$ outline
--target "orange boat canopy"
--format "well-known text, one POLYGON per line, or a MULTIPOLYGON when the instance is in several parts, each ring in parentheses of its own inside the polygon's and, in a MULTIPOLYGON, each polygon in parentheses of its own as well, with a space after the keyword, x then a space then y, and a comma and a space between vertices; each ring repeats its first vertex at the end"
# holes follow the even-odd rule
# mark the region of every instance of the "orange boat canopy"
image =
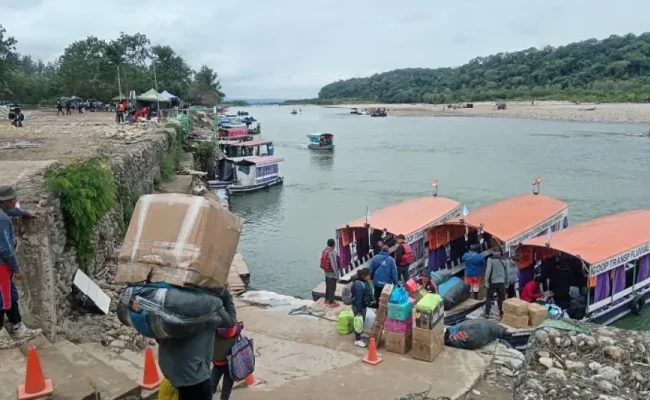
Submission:
POLYGON ((547 249, 549 253, 560 252, 580 258, 590 265, 590 276, 595 276, 641 257, 650 253, 650 210, 637 210, 603 217, 570 227, 564 230, 552 234, 549 247, 547 237, 538 237, 524 242, 520 250, 522 254, 522 261, 526 258, 532 260, 532 250, 542 248, 547 249))
POLYGON ((434 242, 429 248, 436 248, 447 243, 452 240, 465 234, 465 225, 477 230, 483 224, 483 230, 504 244, 504 249, 507 253, 514 246, 545 231, 550 227, 563 222, 564 218, 568 217, 568 205, 561 201, 544 195, 522 194, 505 199, 470 212, 464 219, 464 224, 459 217, 452 220, 429 234, 430 243, 434 238, 434 242))
MULTIPOLYGON (((384 230, 395 235, 403 234, 407 237, 407 241, 410 242, 418 238, 412 238, 409 240, 408 236, 412 235, 425 230, 433 226, 447 221, 460 215, 462 204, 454 200, 442 197, 432 196, 411 199, 390 206, 371 214, 369 220, 369 224, 373 229, 384 230)), ((339 231, 346 228, 360 228, 365 226, 366 218, 361 217, 340 228, 339 231)))

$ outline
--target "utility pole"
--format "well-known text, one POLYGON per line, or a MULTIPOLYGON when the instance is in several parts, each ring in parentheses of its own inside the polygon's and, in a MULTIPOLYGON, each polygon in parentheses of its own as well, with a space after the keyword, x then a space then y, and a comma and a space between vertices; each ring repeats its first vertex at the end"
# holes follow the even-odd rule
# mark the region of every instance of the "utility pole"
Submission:
POLYGON ((120 69, 118 64, 117 69, 118 87, 118 93, 120 104, 122 101, 121 82, 120 77, 120 69))
POLYGON ((157 81, 156 70, 155 65, 156 61, 154 58, 152 64, 153 68, 155 84, 155 88, 157 96, 157 120, 159 123, 160 119, 160 106, 159 95, 160 97, 157 81))

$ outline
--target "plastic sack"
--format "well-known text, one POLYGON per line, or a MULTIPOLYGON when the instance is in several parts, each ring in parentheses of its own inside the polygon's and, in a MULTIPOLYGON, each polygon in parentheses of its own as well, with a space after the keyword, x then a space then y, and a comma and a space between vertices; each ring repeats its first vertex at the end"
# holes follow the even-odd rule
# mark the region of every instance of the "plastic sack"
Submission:
POLYGON ((497 339, 502 338, 508 329, 494 322, 483 319, 476 320, 468 320, 448 328, 445 337, 445 344, 451 347, 472 350, 478 349, 497 339))
POLYGON ((423 311, 433 311, 443 302, 443 298, 440 295, 428 293, 416 304, 416 309, 423 311))
POLYGON ((457 277, 452 277, 450 278, 444 282, 438 285, 438 291, 440 295, 444 297, 445 294, 450 288, 458 283, 463 281, 461 278, 457 277))
POLYGON ((558 306, 554 304, 553 304, 548 303, 544 305, 548 310, 548 318, 554 320, 569 319, 569 316, 567 312, 563 310, 558 306))
POLYGON ((471 286, 460 279, 451 286, 447 288, 442 298, 444 302, 444 309, 449 310, 466 300, 470 297, 471 286))
POLYGON ((355 333, 359 333, 359 334, 363 333, 364 323, 363 317, 360 315, 358 315, 354 317, 353 322, 353 328, 355 333))
POLYGON ((437 285, 435 286, 439 286, 448 280, 452 277, 452 272, 449 270, 445 269, 441 269, 433 272, 431 272, 431 277, 432 281, 437 285))
POLYGON ((389 303, 398 304, 404 304, 409 302, 409 295, 407 291, 401 286, 399 286, 394 288, 389 299, 389 303))
POLYGON ((401 304, 389 303, 387 307, 387 318, 400 321, 405 321, 411 318, 413 305, 409 302, 401 304))
POLYGON ((122 293, 118 300, 116 312, 121 323, 135 329, 144 336, 156 339, 181 338, 192 337, 205 330, 215 330, 222 321, 221 313, 225 313, 221 299, 215 294, 204 289, 191 287, 180 288, 164 283, 150 283, 129 285, 122 293))
POLYGON ((173 387, 171 383, 167 379, 163 377, 159 389, 158 396, 158 400, 178 400, 179 393, 177 389, 173 387))
POLYGON ((376 317, 376 313, 374 309, 370 308, 366 309, 366 314, 364 320, 364 331, 370 331, 370 330, 374 324, 376 317))
POLYGON ((347 335, 353 332, 353 325, 354 315, 351 310, 346 310, 340 312, 337 319, 337 332, 342 335, 347 335))

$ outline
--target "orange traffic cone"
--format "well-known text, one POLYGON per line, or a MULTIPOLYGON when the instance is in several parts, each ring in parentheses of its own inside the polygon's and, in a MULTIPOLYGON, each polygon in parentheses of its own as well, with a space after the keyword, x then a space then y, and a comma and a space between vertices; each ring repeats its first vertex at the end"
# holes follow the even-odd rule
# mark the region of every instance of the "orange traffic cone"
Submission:
POLYGON ((18 400, 27 400, 40 398, 53 394, 53 385, 51 379, 45 379, 41 366, 39 356, 36 348, 32 346, 29 349, 27 357, 25 380, 25 383, 18 386, 18 400))
POLYGON ((249 388, 260 384, 261 382, 261 380, 255 378, 253 374, 252 373, 245 377, 245 382, 249 388))
POLYGON ((369 347, 367 355, 361 360, 364 362, 372 365, 376 365, 383 361, 383 359, 382 358, 378 356, 376 342, 374 337, 371 337, 369 343, 369 347))
POLYGON ((142 378, 137 381, 140 387, 146 390, 152 390, 159 387, 161 383, 162 379, 158 371, 158 369, 151 346, 147 346, 145 353, 144 369, 142 378))

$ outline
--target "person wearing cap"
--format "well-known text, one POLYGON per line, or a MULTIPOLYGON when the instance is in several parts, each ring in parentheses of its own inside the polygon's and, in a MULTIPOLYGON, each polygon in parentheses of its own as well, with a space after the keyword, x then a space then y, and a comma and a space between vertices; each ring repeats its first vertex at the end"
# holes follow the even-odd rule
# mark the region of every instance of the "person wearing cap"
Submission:
POLYGON ((432 271, 425 270, 416 281, 418 283, 428 292, 430 293, 437 294, 438 290, 436 285, 431 278, 432 271))
POLYGON ((36 336, 40 331, 27 328, 22 322, 18 304, 18 292, 12 278, 22 279, 22 271, 15 254, 16 240, 12 217, 28 217, 35 218, 36 216, 21 208, 16 207, 17 197, 14 188, 8 185, 1 185, 0 190, 0 348, 8 348, 14 345, 13 339, 19 340, 36 336), (14 338, 4 329, 4 319, 6 314, 13 330, 14 338))

